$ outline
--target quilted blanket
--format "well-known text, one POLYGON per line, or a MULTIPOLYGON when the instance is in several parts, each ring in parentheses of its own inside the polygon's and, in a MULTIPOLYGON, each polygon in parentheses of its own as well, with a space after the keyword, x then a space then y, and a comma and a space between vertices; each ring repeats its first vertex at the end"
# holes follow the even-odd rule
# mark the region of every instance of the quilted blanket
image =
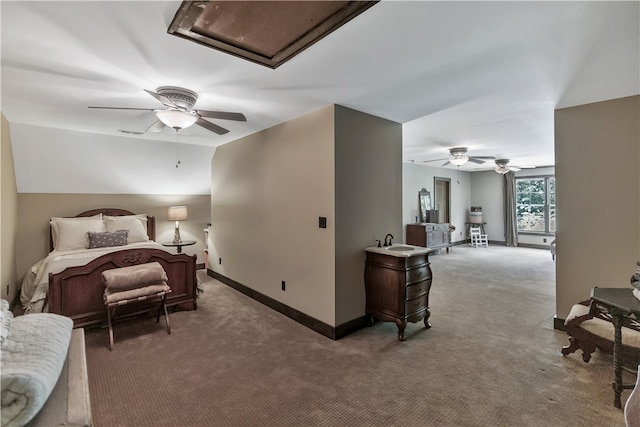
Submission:
POLYGON ((5 427, 22 426, 31 420, 43 406, 57 382, 64 364, 68 351, 73 323, 71 319, 60 315, 45 313, 37 313, 13 318, 8 336, 1 349, 0 361, 2 365, 1 378, 1 425, 5 427))

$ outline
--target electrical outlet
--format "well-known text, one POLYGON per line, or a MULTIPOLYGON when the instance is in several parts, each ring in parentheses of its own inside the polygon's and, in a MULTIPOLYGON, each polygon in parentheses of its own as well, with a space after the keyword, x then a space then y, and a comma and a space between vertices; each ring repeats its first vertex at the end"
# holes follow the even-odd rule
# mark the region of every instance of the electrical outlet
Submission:
POLYGON ((325 217, 319 217, 319 228, 327 228, 327 218, 325 217))
POLYGON ((462 236, 462 231, 461 232, 460 230, 459 235, 462 236))
POLYGON ((222 263, 222 260, 220 256, 219 261, 219 265, 223 264, 222 263))
POLYGON ((547 238, 543 238, 543 243, 546 243, 547 242, 547 238))
POLYGON ((10 284, 7 284, 6 287, 6 294, 8 297, 10 290, 10 284))
POLYGON ((281 290, 284 291, 286 290, 286 285, 284 279, 281 283, 281 290))

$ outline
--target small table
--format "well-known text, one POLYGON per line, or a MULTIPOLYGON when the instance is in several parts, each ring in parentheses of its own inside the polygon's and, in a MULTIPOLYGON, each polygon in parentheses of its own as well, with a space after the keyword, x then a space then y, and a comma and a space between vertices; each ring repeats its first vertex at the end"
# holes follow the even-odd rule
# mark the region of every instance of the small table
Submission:
POLYGON ((622 385, 622 365, 620 360, 622 345, 622 330, 623 320, 625 316, 634 315, 640 319, 640 301, 633 294, 633 288, 602 288, 594 287, 591 292, 591 299, 606 308, 612 316, 612 321, 615 330, 614 335, 613 360, 614 364, 614 381, 612 385, 614 392, 614 406, 621 409, 621 394, 623 389, 633 389, 635 385, 622 385))
POLYGON ((182 253, 182 247, 184 246, 188 246, 196 244, 196 241, 183 241, 178 243, 170 242, 166 242, 162 243, 163 246, 172 247, 176 247, 177 249, 177 253, 182 253))

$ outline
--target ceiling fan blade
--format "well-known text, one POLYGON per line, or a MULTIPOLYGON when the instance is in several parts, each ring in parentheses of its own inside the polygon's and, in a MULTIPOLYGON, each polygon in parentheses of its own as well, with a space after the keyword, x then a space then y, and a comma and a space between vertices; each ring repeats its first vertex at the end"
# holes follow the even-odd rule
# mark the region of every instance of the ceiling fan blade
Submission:
POLYGON ((495 159, 495 156, 470 156, 470 157, 478 159, 482 159, 491 160, 495 159))
POLYGON ((482 164, 486 162, 485 160, 482 160, 476 157, 469 157, 468 161, 478 164, 482 164))
POLYGON ((203 117, 219 119, 231 120, 247 122, 246 117, 241 113, 218 111, 195 110, 197 114, 203 117))
POLYGON ((226 134, 230 131, 226 129, 221 127, 201 118, 199 118, 196 122, 196 124, 209 130, 220 135, 226 134))
POLYGON ((448 158, 444 158, 429 160, 424 160, 423 163, 433 162, 447 160, 450 158, 446 157, 448 158))
POLYGON ((155 98, 159 101, 164 105, 169 107, 176 108, 181 110, 185 109, 181 107, 176 104, 168 98, 160 94, 144 89, 145 91, 146 92, 155 98))
POLYGON ((508 169, 514 172, 522 170, 520 168, 512 166, 507 166, 508 169))
POLYGON ((87 108, 98 109, 111 109, 130 110, 149 111, 155 111, 154 109, 142 108, 138 108, 118 107, 110 107, 94 106, 90 106, 87 108))
POLYGON ((149 128, 145 130, 145 133, 157 133, 162 131, 166 126, 162 121, 158 120, 153 124, 149 127, 149 128))
POLYGON ((445 166, 451 163, 448 161, 446 162, 440 166, 445 166))

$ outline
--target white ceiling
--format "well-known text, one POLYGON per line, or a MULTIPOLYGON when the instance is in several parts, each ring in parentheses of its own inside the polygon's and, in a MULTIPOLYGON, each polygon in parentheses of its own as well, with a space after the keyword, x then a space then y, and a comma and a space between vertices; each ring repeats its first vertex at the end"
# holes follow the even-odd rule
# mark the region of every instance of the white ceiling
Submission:
MULTIPOLYGON (((640 2, 413 2, 382 1, 282 66, 273 70, 168 34, 167 29, 181 1, 1 2, 1 109, 9 123, 126 138, 131 142, 158 141, 216 147, 331 104, 339 104, 404 124, 404 159, 419 161, 447 157, 449 147, 469 146, 469 154, 513 159, 511 164, 553 165, 553 110, 559 108, 640 94, 640 2), (91 106, 161 108, 161 104, 142 90, 168 85, 185 87, 200 94, 195 108, 243 112, 248 122, 211 120, 231 130, 221 137, 197 126, 181 131, 179 138, 168 128, 165 133, 126 137, 117 130, 143 131, 156 120, 152 112, 87 109, 91 106)), ((494 165, 466 164, 463 170, 486 169, 494 165)), ((12 134, 13 145, 22 143, 12 134)))

